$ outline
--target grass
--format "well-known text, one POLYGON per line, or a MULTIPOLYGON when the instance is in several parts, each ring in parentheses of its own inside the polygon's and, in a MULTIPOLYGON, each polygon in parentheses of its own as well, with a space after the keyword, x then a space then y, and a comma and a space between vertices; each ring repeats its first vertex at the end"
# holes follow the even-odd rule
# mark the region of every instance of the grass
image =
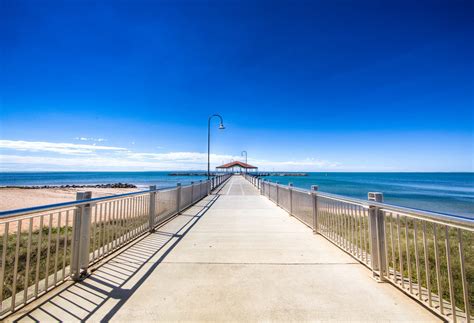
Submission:
MULTIPOLYGON (((23 291, 25 287, 29 287, 34 285, 36 281, 40 281, 48 277, 48 287, 53 283, 50 277, 55 274, 59 282, 63 277, 63 267, 66 278, 69 274, 69 266, 71 262, 72 225, 58 227, 45 227, 41 230, 33 230, 31 236, 31 247, 28 252, 28 242, 29 236, 28 232, 22 231, 20 237, 18 248, 18 255, 16 285, 16 293, 23 291), (28 253, 30 258, 28 273, 27 270, 27 263, 28 253), (48 240, 51 236, 51 240, 48 249, 48 240), (28 274, 28 280, 24 279, 28 274)), ((134 218, 130 221, 118 220, 97 222, 91 226, 90 250, 91 254, 95 249, 97 255, 97 250, 127 233, 135 229, 137 235, 139 232, 138 228, 148 225, 148 215, 134 218)), ((3 298, 4 300, 12 296, 14 285, 15 258, 18 237, 17 233, 10 233, 7 238, 3 291, 3 298)), ((40 283, 38 291, 44 290, 40 283)), ((1 236, 2 246, 3 249, 3 236, 1 236)))
MULTIPOLYGON (((402 265, 405 288, 409 288, 409 279, 413 283, 411 292, 417 296, 418 292, 417 284, 420 283, 422 288, 422 298, 427 299, 426 291, 429 280, 431 293, 441 295, 444 300, 450 302, 450 294, 448 268, 446 248, 446 226, 440 224, 436 225, 427 221, 417 220, 400 215, 400 251, 398 245, 397 217, 385 216, 385 236, 388 267, 392 270, 390 277, 393 281, 393 270, 397 271, 396 283, 401 284, 400 273, 400 262, 402 265), (439 277, 436 272, 435 251, 435 241, 434 237, 435 227, 437 236, 436 245, 438 250, 439 268, 439 277), (424 245, 423 233, 423 223, 425 227, 426 249, 424 245), (415 254, 418 254, 418 273, 416 269, 417 262, 415 254), (416 241, 415 238, 415 225, 416 227, 416 241), (390 223, 392 228, 390 232, 390 223)), ((462 250, 464 258, 464 269, 470 313, 474 313, 474 232, 448 227, 448 234, 451 272, 453 284, 453 292, 455 306, 465 312, 464 292, 462 281, 459 241, 460 236, 462 243, 462 250)), ((330 207, 332 202, 323 200, 319 204, 320 213, 319 220, 321 225, 337 226, 338 233, 347 241, 354 240, 359 250, 370 254, 369 246, 368 219, 366 211, 360 211, 361 216, 358 221, 354 221, 355 208, 349 209, 339 208, 337 215, 340 220, 336 223, 334 215, 335 209, 330 207), (367 237, 364 245, 363 237, 364 233, 367 237), (359 242, 362 232, 362 243, 359 242)), ((299 208, 293 213, 304 221, 312 217, 312 208, 308 206, 299 208)))

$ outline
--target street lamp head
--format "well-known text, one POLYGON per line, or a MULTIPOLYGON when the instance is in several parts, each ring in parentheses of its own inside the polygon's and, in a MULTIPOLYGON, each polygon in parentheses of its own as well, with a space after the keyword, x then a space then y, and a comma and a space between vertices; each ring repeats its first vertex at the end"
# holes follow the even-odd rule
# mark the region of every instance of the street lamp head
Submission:
POLYGON ((224 130, 225 128, 225 127, 222 122, 219 126, 220 131, 221 130, 224 130))

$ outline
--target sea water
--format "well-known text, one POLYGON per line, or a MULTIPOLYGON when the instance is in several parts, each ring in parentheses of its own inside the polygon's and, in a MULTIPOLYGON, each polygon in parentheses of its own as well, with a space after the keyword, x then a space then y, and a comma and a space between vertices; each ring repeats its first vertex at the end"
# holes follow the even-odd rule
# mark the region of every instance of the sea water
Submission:
MULTIPOLYGON (((457 215, 466 216, 474 218, 474 173, 339 173, 307 173, 309 176, 270 176, 266 178, 274 182, 278 181, 282 184, 286 185, 291 182, 296 187, 310 189, 311 185, 318 185, 320 191, 363 199, 367 199, 367 192, 383 192, 385 202, 397 205, 457 215)), ((104 184, 120 182, 134 184, 141 188, 145 188, 150 185, 157 185, 157 187, 167 187, 174 186, 179 182, 184 185, 194 181, 205 180, 206 176, 170 176, 171 172, 16 172, 0 173, 0 186, 15 185, 21 186, 36 185, 98 184, 104 184)))
POLYGON ((391 204, 438 212, 470 217, 474 219, 474 173, 341 173, 307 173, 308 176, 269 176, 264 178, 286 185, 291 182, 296 187, 310 189, 311 185, 318 185, 320 191, 362 199, 367 199, 368 192, 382 192, 384 196, 384 201, 391 204))

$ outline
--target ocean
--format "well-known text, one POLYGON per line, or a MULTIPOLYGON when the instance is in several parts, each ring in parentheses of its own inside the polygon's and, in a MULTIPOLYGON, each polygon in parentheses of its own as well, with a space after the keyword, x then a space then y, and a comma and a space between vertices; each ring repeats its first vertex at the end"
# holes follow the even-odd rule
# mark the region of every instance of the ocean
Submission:
MULTIPOLYGON (((383 192, 385 202, 392 204, 426 210, 474 218, 474 173, 341 173, 306 173, 309 175, 304 177, 294 176, 270 176, 266 178, 274 182, 278 181, 282 184, 292 183, 296 187, 308 189, 313 185, 319 185, 319 190, 325 192, 363 199, 367 199, 367 192, 372 191, 383 192)), ((166 187, 173 186, 179 182, 184 185, 193 181, 205 180, 206 176, 170 176, 170 172, 16 172, 0 173, 0 186, 15 185, 21 186, 36 185, 96 184, 103 184, 120 182, 134 184, 141 188, 145 188, 150 185, 157 185, 157 187, 166 187)))
POLYGON ((148 172, 10 172, 0 173, 0 186, 11 186, 9 185, 20 186, 61 185, 76 184, 87 185, 117 183, 125 183, 134 184, 141 188, 146 188, 151 185, 155 185, 160 188, 174 186, 178 183, 185 185, 193 181, 205 180, 207 178, 202 171, 190 173, 202 173, 204 176, 169 176, 173 173, 183 173, 182 171, 176 172, 165 172, 152 171, 148 172))
POLYGON ((293 183, 295 187, 310 189, 311 185, 318 185, 320 191, 362 199, 367 199, 367 192, 382 192, 386 203, 426 210, 474 218, 474 173, 341 173, 306 173, 309 175, 304 177, 292 176, 269 176, 265 178, 283 184, 293 183))

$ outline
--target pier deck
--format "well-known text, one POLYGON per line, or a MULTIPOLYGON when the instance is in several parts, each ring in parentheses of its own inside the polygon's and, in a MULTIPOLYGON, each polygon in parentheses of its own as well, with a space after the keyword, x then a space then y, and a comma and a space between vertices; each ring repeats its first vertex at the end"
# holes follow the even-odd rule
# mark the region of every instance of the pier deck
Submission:
POLYGON ((259 193, 253 186, 240 176, 234 176, 218 191, 207 197, 152 233, 129 245, 97 266, 90 277, 79 283, 63 285, 13 315, 7 320, 63 321, 86 320, 142 321, 161 320, 211 320, 215 321, 232 320, 247 321, 264 320, 423 321, 436 322, 439 318, 389 284, 379 283, 372 279, 370 271, 354 259, 273 204, 259 193))

